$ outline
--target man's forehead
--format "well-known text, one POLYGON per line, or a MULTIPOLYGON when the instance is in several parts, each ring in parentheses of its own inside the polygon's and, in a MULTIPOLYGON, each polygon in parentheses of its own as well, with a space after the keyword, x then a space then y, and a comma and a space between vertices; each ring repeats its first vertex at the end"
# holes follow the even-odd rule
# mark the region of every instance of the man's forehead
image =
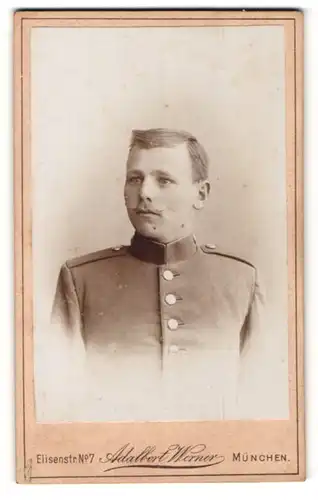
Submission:
POLYGON ((172 147, 156 147, 148 149, 142 149, 135 147, 131 152, 129 161, 127 167, 128 169, 145 168, 170 168, 186 167, 186 165, 191 166, 191 161, 186 143, 182 143, 172 147))

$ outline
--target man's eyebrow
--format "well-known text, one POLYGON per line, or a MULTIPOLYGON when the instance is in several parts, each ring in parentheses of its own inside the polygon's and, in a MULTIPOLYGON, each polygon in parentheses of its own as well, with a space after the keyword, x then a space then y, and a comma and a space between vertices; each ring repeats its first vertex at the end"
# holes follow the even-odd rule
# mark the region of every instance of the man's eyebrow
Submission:
POLYGON ((127 175, 136 174, 143 175, 143 172, 141 170, 137 169, 130 169, 127 171, 127 175))
POLYGON ((163 170, 160 169, 153 171, 157 174, 168 177, 172 179, 176 179, 175 178, 170 172, 163 170))
MULTIPOLYGON (((165 170, 161 169, 155 169, 150 172, 150 175, 159 175, 175 180, 175 177, 169 172, 165 170)), ((139 175, 144 177, 145 173, 141 170, 136 168, 137 169, 129 169, 127 172, 127 177, 135 175, 139 175)))

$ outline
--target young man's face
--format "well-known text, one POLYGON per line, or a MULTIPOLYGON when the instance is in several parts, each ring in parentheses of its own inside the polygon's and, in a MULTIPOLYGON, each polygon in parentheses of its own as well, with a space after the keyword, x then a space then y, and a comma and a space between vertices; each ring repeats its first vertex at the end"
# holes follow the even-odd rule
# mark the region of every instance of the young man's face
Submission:
POLYGON ((127 173, 125 187, 125 200, 129 218, 136 231, 145 236, 166 243, 176 240, 193 232, 194 216, 194 205, 202 202, 204 196, 201 183, 193 183, 191 161, 186 144, 185 143, 172 147, 158 147, 150 149, 143 149, 133 148, 127 167, 127 173))

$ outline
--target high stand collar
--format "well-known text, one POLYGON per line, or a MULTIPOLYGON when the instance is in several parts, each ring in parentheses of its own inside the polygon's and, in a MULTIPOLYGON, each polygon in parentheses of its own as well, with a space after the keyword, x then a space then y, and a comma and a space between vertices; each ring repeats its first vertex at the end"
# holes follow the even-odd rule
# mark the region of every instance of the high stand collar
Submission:
POLYGON ((198 248, 194 235, 190 235, 166 244, 149 239, 136 232, 131 240, 130 253, 135 257, 142 261, 149 262, 159 265, 163 265, 187 260, 195 254, 198 248))

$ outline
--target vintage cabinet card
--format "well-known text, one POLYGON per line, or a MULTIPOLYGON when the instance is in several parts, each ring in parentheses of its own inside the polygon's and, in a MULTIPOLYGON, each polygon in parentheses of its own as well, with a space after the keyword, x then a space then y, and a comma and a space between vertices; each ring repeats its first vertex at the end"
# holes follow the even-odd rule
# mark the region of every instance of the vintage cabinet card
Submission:
POLYGON ((17 481, 30 483, 113 482, 287 481, 305 479, 303 364, 303 13, 287 11, 22 11, 15 13, 14 58, 16 341, 17 481))

